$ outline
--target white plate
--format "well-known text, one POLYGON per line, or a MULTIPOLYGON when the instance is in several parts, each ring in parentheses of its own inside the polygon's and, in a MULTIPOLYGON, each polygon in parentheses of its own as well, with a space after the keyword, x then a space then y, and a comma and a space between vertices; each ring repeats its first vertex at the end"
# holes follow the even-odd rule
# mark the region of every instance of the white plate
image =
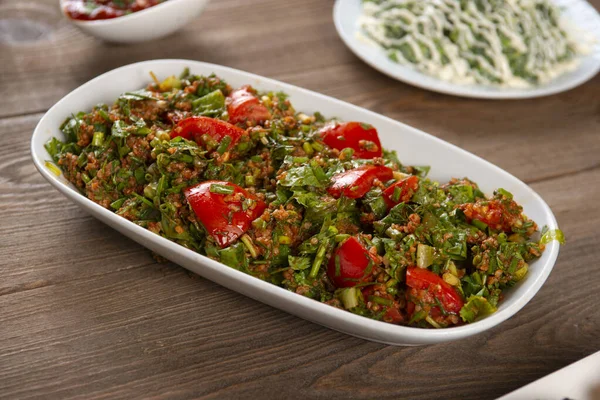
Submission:
POLYGON ((111 104, 121 93, 145 87, 149 80, 149 72, 153 71, 160 79, 180 72, 186 67, 190 67, 192 73, 207 75, 214 72, 235 87, 250 84, 261 90, 287 92, 296 109, 308 112, 320 111, 326 116, 336 116, 346 120, 356 120, 372 124, 378 129, 383 145, 398 152, 400 159, 407 164, 431 165, 431 178, 444 181, 451 178, 468 176, 480 184, 483 191, 490 193, 496 188, 502 187, 512 192, 516 200, 524 206, 524 212, 541 226, 547 225, 551 230, 558 227, 550 208, 533 190, 513 176, 488 162, 459 148, 423 132, 362 108, 294 86, 222 66, 187 60, 156 60, 129 65, 104 74, 83 85, 66 96, 50 109, 39 122, 33 134, 31 148, 34 163, 42 175, 65 196, 102 221, 146 247, 190 270, 233 290, 306 319, 349 334, 375 341, 396 345, 413 345, 434 343, 460 339, 487 330, 515 314, 536 294, 552 270, 559 251, 559 245, 555 241, 548 245, 542 257, 531 264, 528 276, 509 291, 495 314, 473 324, 441 330, 430 330, 399 326, 372 320, 332 307, 291 292, 228 267, 148 231, 102 207, 83 196, 61 176, 54 175, 43 165, 50 157, 43 145, 53 136, 63 139, 58 127, 68 116, 81 110, 89 110, 100 102, 111 104))
POLYGON ((500 398, 497 400, 529 400, 533 399, 546 400, 562 400, 566 399, 587 400, 596 400, 600 399, 600 352, 597 352, 579 361, 523 387, 500 398))
POLYGON ((558 5, 564 8, 563 12, 566 18, 577 28, 588 33, 596 39, 590 54, 582 57, 579 67, 543 85, 524 89, 518 88, 503 88, 480 85, 463 85, 450 83, 422 73, 413 68, 396 63, 389 59, 385 51, 378 47, 367 44, 356 38, 357 20, 361 12, 361 0, 337 0, 334 6, 333 15, 335 25, 338 33, 346 45, 360 58, 375 69, 396 79, 415 86, 434 91, 447 94, 468 97, 494 99, 510 99, 539 97, 559 93, 573 88, 587 81, 595 76, 600 69, 600 15, 590 4, 583 0, 554 0, 558 5))

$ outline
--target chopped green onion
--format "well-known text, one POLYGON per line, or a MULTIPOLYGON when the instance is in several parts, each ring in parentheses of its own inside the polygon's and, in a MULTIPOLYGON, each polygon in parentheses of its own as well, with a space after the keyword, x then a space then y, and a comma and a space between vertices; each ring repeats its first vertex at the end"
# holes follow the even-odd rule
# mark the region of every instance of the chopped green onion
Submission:
POLYGON ((318 152, 322 151, 324 148, 325 147, 318 142, 313 142, 312 144, 311 142, 311 147, 318 152))
POLYGON ((345 309, 351 309, 359 305, 358 298, 359 294, 360 296, 360 291, 355 287, 351 287, 347 288, 341 290, 340 294, 340 298, 343 304, 345 309))
POLYGON ((325 254, 327 250, 329 243, 328 239, 320 245, 317 251, 317 253, 310 272, 309 275, 312 278, 316 278, 316 275, 317 276, 322 263, 323 263, 325 254))
POLYGON ((190 164, 194 162, 194 157, 188 154, 179 154, 177 158, 179 160, 186 163, 190 164))
POLYGON ((255 247, 251 238, 251 237, 246 234, 245 234, 241 236, 241 240, 250 253, 253 258, 254 258, 258 257, 258 253, 255 247))
POLYGON ((245 185, 248 186, 253 186, 255 185, 255 181, 254 176, 250 175, 245 175, 244 179, 245 181, 245 185))
POLYGON ((210 192, 213 193, 225 195, 229 195, 234 193, 234 188, 231 186, 220 184, 215 184, 212 184, 210 188, 210 192))
POLYGON ((303 164, 309 161, 308 157, 294 157, 293 160, 294 163, 303 164))
POLYGON ((145 186, 143 192, 145 197, 152 199, 156 196, 157 192, 157 185, 156 181, 145 186))
POLYGON ((313 148, 310 144, 309 142, 304 142, 302 146, 305 152, 308 156, 310 156, 314 153, 314 149, 313 148))
POLYGON ((334 238, 335 242, 338 243, 342 242, 351 236, 348 234, 336 234, 334 238))
POLYGON ((488 228, 488 225, 485 223, 477 219, 473 219, 471 222, 471 224, 479 229, 479 230, 484 231, 488 228))
POLYGON ((267 224, 266 221, 259 217, 252 222, 253 227, 260 230, 265 229, 267 224))
POLYGON ((395 185, 393 193, 391 198, 394 203, 398 203, 400 201, 401 193, 402 195, 402 190, 400 187, 396 186, 395 185))
POLYGON ((424 310, 420 310, 413 314, 413 315, 409 321, 408 323, 409 325, 413 323, 413 322, 417 322, 422 320, 427 316, 428 316, 427 312, 424 310))
POLYGON ((223 154, 228 148, 232 141, 232 137, 230 136, 225 136, 222 140, 218 147, 217 146, 217 151, 219 154, 223 154))
POLYGON ((283 235, 285 236, 279 236, 278 241, 281 244, 288 244, 288 245, 292 243, 291 237, 283 235))
POLYGON ((126 200, 125 196, 111 203, 110 206, 113 210, 117 210, 121 208, 121 207, 126 200))
POLYGON ((496 190, 497 193, 505 197, 510 200, 514 199, 513 198, 513 194, 502 188, 500 188, 496 190))
POLYGON ((354 150, 351 148, 344 148, 340 153, 341 159, 345 159, 346 160, 352 159, 352 158, 354 154, 354 150))
MULTIPOLYGON (((207 134, 203 134, 201 137, 202 142, 205 143, 207 150, 211 150, 219 146, 219 143, 211 136, 207 134)), ((230 136, 225 136, 228 137, 230 136)))
POLYGON ((389 299, 384 298, 377 296, 369 296, 369 301, 373 302, 374 303, 386 306, 391 306, 393 305, 393 301, 389 299))
POLYGON ((435 328, 439 329, 443 327, 441 326, 431 318, 432 317, 428 315, 425 319, 427 322, 435 328))
POLYGON ((46 168, 48 168, 51 172, 57 176, 59 176, 61 175, 61 171, 56 165, 49 161, 46 161, 45 164, 46 168))
POLYGON ((91 179, 88 174, 84 172, 85 173, 81 173, 81 177, 85 184, 87 185, 91 180, 91 179))
POLYGON ((394 279, 391 279, 387 281, 385 285, 386 287, 386 292, 390 294, 395 295, 398 293, 398 287, 397 289, 398 280, 394 279))
POLYGON ((340 257, 337 253, 334 258, 335 270, 335 276, 337 277, 341 276, 341 270, 340 257))
POLYGON ((102 109, 98 109, 97 112, 100 116, 108 122, 112 122, 112 121, 109 115, 106 111, 102 109))
POLYGON ((104 133, 99 131, 95 131, 97 132, 94 132, 92 140, 92 146, 100 147, 103 146, 104 142, 104 133))
POLYGON ((159 131, 155 137, 162 141, 170 141, 171 138, 169 133, 165 131, 159 131))
POLYGON ((311 168, 315 176, 318 180, 323 182, 328 180, 327 176, 321 167, 316 161, 312 160, 310 163, 311 168))

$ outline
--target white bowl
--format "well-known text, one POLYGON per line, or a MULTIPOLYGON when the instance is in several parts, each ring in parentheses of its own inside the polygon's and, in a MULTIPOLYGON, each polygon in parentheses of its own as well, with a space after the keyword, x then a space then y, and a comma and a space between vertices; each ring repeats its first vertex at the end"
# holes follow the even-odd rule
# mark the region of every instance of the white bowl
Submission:
POLYGON ((424 132, 362 108, 310 91, 263 77, 222 66, 187 60, 155 60, 128 65, 101 75, 68 94, 47 112, 36 127, 32 137, 31 148, 34 163, 42 175, 65 196, 97 218, 146 247, 190 270, 221 285, 298 316, 342 332, 370 340, 395 345, 415 345, 436 343, 464 338, 490 329, 515 314, 536 294, 552 270, 559 251, 558 243, 550 242, 541 258, 531 263, 528 276, 508 291, 495 314, 472 324, 445 329, 431 330, 400 326, 373 320, 344 311, 294 293, 228 267, 155 234, 119 216, 84 197, 62 175, 56 176, 44 166, 45 161, 51 159, 43 146, 53 135, 62 139, 59 127, 68 116, 81 110, 89 110, 100 102, 111 104, 121 93, 142 88, 148 83, 150 70, 161 79, 180 72, 188 66, 192 73, 207 75, 214 72, 236 88, 247 83, 263 91, 283 91, 289 94, 296 110, 308 112, 320 111, 326 116, 336 116, 346 120, 357 120, 371 124, 378 129, 383 145, 398 152, 400 160, 407 164, 431 166, 431 178, 443 181, 453 177, 468 176, 480 184, 483 191, 489 193, 498 186, 509 190, 524 208, 524 212, 541 226, 547 225, 551 229, 557 229, 557 223, 550 208, 531 188, 507 172, 476 156, 424 132))
POLYGON ((152 7, 131 14, 116 18, 101 20, 85 21, 72 19, 65 12, 65 0, 60 0, 62 12, 70 22, 84 32, 105 41, 117 43, 136 43, 164 37, 178 30, 201 13, 209 0, 170 0, 152 7))
POLYGON ((338 34, 349 49, 370 66, 391 77, 411 85, 437 92, 464 97, 495 99, 510 99, 539 97, 559 93, 573 88, 586 82, 594 77, 600 69, 600 15, 586 0, 553 0, 561 9, 564 16, 580 39, 590 43, 590 53, 582 56, 576 69, 559 76, 551 81, 541 85, 524 88, 497 87, 475 84, 471 85, 461 84, 445 81, 423 73, 410 66, 399 64, 390 60, 384 50, 358 39, 356 35, 357 27, 357 20, 362 11, 361 0, 337 0, 334 6, 333 17, 338 34))

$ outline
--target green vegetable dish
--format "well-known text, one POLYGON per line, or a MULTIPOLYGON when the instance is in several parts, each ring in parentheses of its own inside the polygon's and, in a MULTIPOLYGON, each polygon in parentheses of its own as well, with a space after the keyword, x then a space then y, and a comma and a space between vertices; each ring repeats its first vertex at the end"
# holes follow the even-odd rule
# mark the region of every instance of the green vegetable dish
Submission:
POLYGON ((472 322, 495 311, 506 289, 527 276, 528 263, 541 255, 548 240, 563 240, 560 231, 542 231, 541 240, 532 240, 538 226, 524 215, 510 193, 500 188, 489 198, 467 177, 440 184, 427 178, 427 167, 402 165, 395 153, 382 149, 376 128, 364 123, 329 120, 319 113, 311 115, 296 111, 284 93, 260 92, 249 86, 234 89, 217 76, 195 76, 187 70, 178 77, 172 76, 161 82, 152 74, 153 81, 144 89, 122 94, 112 106, 99 104, 90 111, 74 114, 61 125, 64 141, 54 138, 45 146, 54 161, 46 164, 53 172, 64 175, 84 196, 134 223, 183 246, 253 276, 312 299, 363 316, 400 325, 441 328, 472 322))
POLYGON ((363 11, 358 23, 358 36, 384 49, 392 61, 412 66, 420 71, 446 81, 462 84, 480 84, 513 87, 525 87, 544 83, 577 67, 579 54, 583 53, 585 46, 579 45, 562 20, 560 9, 548 0, 410 0, 403 1, 386 0, 363 0, 363 11))

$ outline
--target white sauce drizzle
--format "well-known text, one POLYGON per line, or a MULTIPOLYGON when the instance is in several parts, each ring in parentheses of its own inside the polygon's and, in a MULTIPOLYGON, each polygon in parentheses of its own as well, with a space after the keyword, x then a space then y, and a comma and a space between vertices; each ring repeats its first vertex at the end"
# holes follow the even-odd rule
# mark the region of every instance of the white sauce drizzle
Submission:
POLYGON ((462 84, 480 83, 512 87, 525 87, 546 82, 577 67, 579 60, 576 56, 582 53, 582 47, 571 38, 560 17, 559 10, 546 0, 489 0, 485 1, 433 0, 383 0, 376 2, 363 2, 363 13, 357 22, 360 29, 356 34, 359 39, 386 49, 392 58, 402 64, 409 64, 421 71, 447 81, 462 84))

